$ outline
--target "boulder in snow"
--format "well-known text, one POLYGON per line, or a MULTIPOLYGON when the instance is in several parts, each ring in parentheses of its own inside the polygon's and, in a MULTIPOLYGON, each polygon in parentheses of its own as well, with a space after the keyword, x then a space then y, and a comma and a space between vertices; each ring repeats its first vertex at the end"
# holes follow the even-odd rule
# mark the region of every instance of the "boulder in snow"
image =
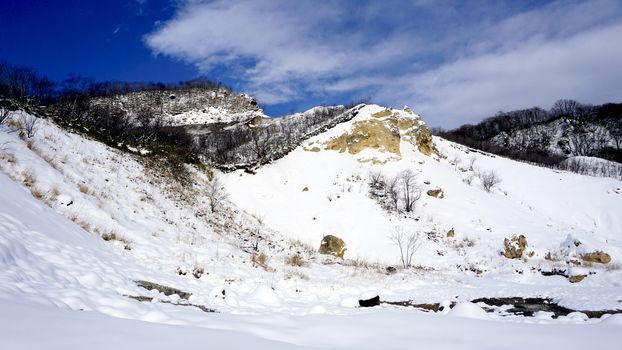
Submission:
POLYGON ((527 238, 523 235, 516 236, 515 235, 510 238, 504 238, 504 250, 503 254, 506 258, 511 259, 517 259, 522 257, 524 251, 527 246, 527 238))
POLYGON ((360 299, 359 302, 359 306, 362 307, 371 307, 380 305, 380 299, 378 295, 375 295, 377 296, 367 299, 360 299))
POLYGON ((443 190, 439 188, 440 189, 429 190, 426 192, 428 196, 429 196, 441 199, 444 198, 444 194, 443 190))
POLYGON ((323 237, 319 250, 319 253, 328 255, 332 255, 343 259, 345 252, 347 249, 345 242, 340 238, 333 235, 327 235, 323 237))
POLYGON ((581 255, 582 260, 588 262, 604 264, 608 264, 611 260, 611 256, 608 254, 602 251, 597 251, 593 252, 584 254, 581 255))

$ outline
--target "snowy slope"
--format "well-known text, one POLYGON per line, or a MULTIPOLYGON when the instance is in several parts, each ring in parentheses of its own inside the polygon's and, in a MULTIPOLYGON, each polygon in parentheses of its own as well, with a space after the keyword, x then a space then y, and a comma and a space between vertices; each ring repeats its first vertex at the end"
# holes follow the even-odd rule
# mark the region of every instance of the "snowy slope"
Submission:
MULTIPOLYGON (((571 285, 562 276, 544 277, 536 273, 514 274, 523 262, 505 262, 496 255, 498 231, 508 223, 488 213, 484 218, 500 225, 491 231, 465 231, 474 225, 466 214, 443 214, 440 220, 427 218, 444 203, 456 209, 460 201, 452 199, 455 190, 489 209, 493 204, 504 210, 522 209, 505 198, 522 198, 548 215, 554 215, 556 207, 587 210, 588 206, 522 196, 506 183, 525 181, 506 172, 501 188, 509 191, 507 197, 500 190, 488 195, 476 185, 464 187, 454 166, 421 154, 404 141, 400 160, 380 165, 359 162, 354 156, 333 151, 306 151, 350 128, 346 122, 313 139, 278 162, 259 169, 256 175, 236 173, 220 176, 227 184, 233 201, 216 214, 209 212, 204 190, 209 180, 202 172, 192 168, 193 185, 182 189, 146 167, 136 156, 125 154, 61 129, 48 120, 40 120, 35 137, 23 140, 2 125, 0 131, 0 347, 15 349, 62 348, 170 348, 171 344, 185 348, 277 348, 410 349, 415 344, 425 347, 471 349, 536 346, 583 348, 591 344, 615 344, 621 324, 619 315, 587 320, 580 314, 554 319, 544 313, 535 318, 483 313, 481 307, 464 302, 480 296, 547 296, 576 309, 618 308, 622 293, 620 269, 598 269, 581 284, 571 285), (457 242, 468 235, 476 241, 473 248, 451 248, 448 239, 426 242, 416 257, 416 264, 435 266, 438 270, 410 269, 387 275, 382 266, 366 266, 351 260, 343 262, 318 256, 314 251, 322 235, 309 238, 310 227, 325 228, 332 214, 334 228, 357 225, 361 236, 341 234, 351 246, 350 254, 368 259, 395 258, 395 248, 385 243, 384 224, 444 229, 455 222, 457 242), (427 171, 418 177, 446 190, 445 199, 422 198, 413 217, 406 220, 382 212, 367 196, 364 170, 380 166, 386 173, 401 169, 402 164, 416 165, 427 171), (373 309, 356 308, 358 297, 378 293, 383 300, 462 303, 450 312, 428 314, 415 309, 384 305, 373 309), (188 301, 138 287, 134 280, 149 280, 192 293, 188 301), (267 269, 252 263, 248 240, 257 232, 266 237, 259 242, 259 250, 267 256, 267 269), (481 257, 491 260, 482 265, 499 269, 480 275, 457 270, 454 265, 472 263, 481 257), (287 258, 299 251, 307 265, 300 267, 288 265, 287 258), (309 248, 290 241, 284 236, 297 237, 313 245, 309 248), (206 273, 195 279, 189 271, 201 266, 206 273), (154 297, 154 302, 140 302, 127 296, 154 297), (220 313, 207 313, 189 303, 215 309, 220 313), (117 238, 105 242, 102 237, 114 232, 117 238), (370 249, 368 239, 377 240, 377 250, 370 249), (303 221, 308 214, 317 215, 315 220, 303 221), (522 336, 508 344, 504 342, 518 334, 522 336), (280 209, 282 221, 271 214, 280 209), (437 249, 447 253, 439 260, 437 249), (359 171, 361 181, 350 176, 359 171)), ((608 228, 619 227, 619 218, 609 214, 619 206, 619 193, 609 190, 607 202, 595 195, 591 201, 603 210, 595 229, 581 233, 597 209, 585 211, 584 217, 571 212, 566 221, 585 244, 606 249, 616 262, 619 258, 618 238, 608 228)), ((588 187, 584 192, 605 190, 620 183, 575 175, 553 173, 571 184, 588 187)), ((560 241, 527 233, 530 244, 559 247, 560 241)), ((522 165, 529 174, 554 181, 550 171, 522 165)), ((480 157, 481 167, 501 164, 507 160, 480 157)), ((454 151, 452 144, 436 140, 441 152, 454 151)), ((537 256, 530 263, 534 266, 544 260, 537 256)), ((367 119, 365 112, 351 122, 367 119)), ((361 153, 359 157, 387 156, 361 153)), ((527 228, 540 226, 515 222, 527 228)))
MULTIPOLYGON (((325 149, 326 143, 351 129, 357 121, 372 119, 371 115, 384 109, 378 106, 366 106, 356 118, 308 141, 286 157, 262 168, 254 175, 238 172, 225 176, 232 200, 245 210, 261 216, 267 224, 284 234, 317 246, 324 235, 333 234, 343 238, 348 246, 348 256, 397 264, 396 249, 387 237, 399 226, 426 232, 436 232, 441 236, 454 227, 458 239, 467 238, 475 240, 475 249, 468 249, 467 259, 473 258, 475 263, 488 264, 487 260, 498 260, 504 237, 524 233, 536 258, 542 259, 547 251, 555 251, 570 233, 595 249, 604 249, 612 255, 614 261, 622 262, 622 196, 617 190, 622 182, 611 179, 590 177, 560 172, 475 152, 439 138, 433 140, 446 159, 424 155, 410 142, 400 141, 401 156, 382 165, 364 161, 369 157, 386 158, 388 154, 369 149, 355 155, 325 149), (388 215, 369 194, 368 175, 371 171, 381 171, 388 176, 404 169, 411 169, 419 173, 417 181, 423 192, 412 217, 404 218, 398 215, 388 215), (462 180, 473 175, 478 170, 482 172, 495 170, 503 181, 491 194, 484 191, 475 176, 470 186, 462 180), (443 200, 427 196, 425 191, 440 188, 446 193, 443 200), (467 170, 470 157, 475 159, 474 171, 467 170), (460 164, 450 164, 457 158, 460 164)), ((433 267, 442 267, 456 263, 451 259, 438 257, 435 251, 446 249, 429 241, 419 252, 415 263, 433 267)))
MULTIPOLYGON (((126 283, 136 276, 147 277, 150 273, 138 267, 31 197, 26 189, 16 185, 4 175, 0 175, 0 186, 11 201, 0 202, 1 231, 0 262, 2 268, 0 290, 0 344, 11 349, 77 349, 87 347, 96 349, 149 347, 155 349, 166 349, 175 346, 190 349, 206 348, 233 349, 250 346, 259 349, 314 348, 365 349, 410 349, 414 344, 425 347, 456 349, 496 349, 502 344, 509 349, 520 349, 526 346, 541 347, 585 348, 598 339, 598 344, 615 344, 622 321, 619 316, 610 316, 599 324, 580 325, 582 318, 568 318, 563 322, 544 327, 525 323, 493 322, 473 304, 461 304, 446 315, 431 315, 412 310, 386 309, 352 309, 345 315, 322 315, 290 316, 273 312, 242 316, 231 314, 206 314, 196 309, 153 303, 141 303, 123 298, 121 294, 137 292, 126 283), (27 334, 35 328, 37 336, 27 334)), ((551 320, 541 316, 537 322, 548 324, 551 320)), ((321 312, 321 307, 316 307, 315 312, 321 312)))

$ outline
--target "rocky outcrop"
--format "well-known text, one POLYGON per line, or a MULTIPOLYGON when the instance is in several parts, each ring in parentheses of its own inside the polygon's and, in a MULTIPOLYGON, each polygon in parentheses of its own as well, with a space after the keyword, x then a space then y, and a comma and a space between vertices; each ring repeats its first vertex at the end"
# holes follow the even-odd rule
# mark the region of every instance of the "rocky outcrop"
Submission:
POLYGON ((323 237, 319 250, 319 253, 327 255, 332 255, 343 259, 345 253, 347 249, 345 242, 340 238, 333 235, 327 235, 323 237))
POLYGON ((416 145, 419 151, 424 154, 428 156, 439 155, 439 152, 436 147, 433 141, 432 135, 427 125, 420 125, 415 129, 410 134, 415 137, 416 145))
POLYGON ((510 238, 504 238, 504 247, 503 256, 509 259, 517 259, 522 257, 524 251, 527 246, 527 238, 523 235, 517 236, 515 235, 510 238))
POLYGON ((353 154, 357 154, 366 149, 371 149, 400 155, 400 134, 398 128, 389 123, 376 119, 367 120, 354 122, 352 130, 348 133, 342 135, 329 141, 326 146, 326 150, 335 150, 341 153, 346 152, 353 154))
POLYGON ((594 263, 607 264, 611 261, 611 256, 608 254, 602 251, 595 251, 595 252, 583 254, 581 255, 581 259, 586 262, 594 263))
POLYGON ((378 158, 358 160, 362 162, 383 163, 390 160, 399 160, 401 156, 400 143, 404 141, 412 144, 422 153, 428 156, 440 155, 434 143, 429 128, 407 107, 402 111, 387 108, 371 114, 369 118, 364 120, 359 120, 353 123, 351 130, 326 142, 325 149, 338 151, 342 153, 358 154, 364 150, 371 150, 394 155, 391 157, 382 156, 378 158))

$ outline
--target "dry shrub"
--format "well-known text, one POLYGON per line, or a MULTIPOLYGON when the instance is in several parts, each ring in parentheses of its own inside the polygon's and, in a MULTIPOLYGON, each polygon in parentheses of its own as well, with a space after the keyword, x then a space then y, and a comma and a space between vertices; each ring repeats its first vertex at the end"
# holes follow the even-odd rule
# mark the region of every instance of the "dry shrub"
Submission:
POLYGON ((251 260, 253 264, 254 267, 258 267, 257 266, 261 267, 266 271, 271 271, 272 269, 267 265, 268 257, 264 254, 266 253, 262 253, 258 254, 254 253, 251 256, 251 260))
MULTIPOLYGON (((104 241, 111 242, 116 241, 122 243, 124 247, 125 250, 131 250, 131 246, 129 241, 126 239, 120 236, 114 231, 111 230, 102 234, 101 233, 101 237, 104 241)), ((96 232, 99 232, 99 230, 95 229, 96 232)))
POLYGON ((118 240, 116 232, 112 231, 108 231, 110 232, 103 233, 101 236, 104 241, 111 241, 118 240))
POLYGON ((289 280, 295 278, 297 278, 301 280, 309 280, 309 276, 298 271, 289 271, 284 275, 284 279, 287 280, 289 280))
POLYGON ((28 140, 26 144, 27 148, 34 151, 34 142, 32 140, 28 140))
POLYGON ((41 157, 43 159, 53 168, 60 171, 60 169, 58 164, 53 158, 48 155, 42 154, 41 157))
POLYGON ((40 190, 37 188, 31 188, 31 193, 33 197, 39 200, 42 200, 44 197, 44 193, 40 190))
POLYGON ((87 185, 82 183, 81 182, 78 186, 79 191, 83 193, 88 194, 90 191, 87 185))
POLYGON ((91 232, 92 227, 91 226, 88 222, 84 221, 78 221, 77 224, 86 231, 89 232, 91 232))
POLYGON ((286 258, 286 264, 293 266, 299 267, 303 267, 307 265, 307 264, 306 260, 305 262, 301 255, 297 254, 295 254, 286 258))
POLYGON ((36 184, 36 179, 33 173, 32 174, 32 170, 27 169, 22 172, 22 182, 25 186, 30 187, 34 186, 35 182, 36 184))
POLYGON ((0 161, 8 163, 16 163, 17 161, 16 157, 12 154, 8 153, 0 153, 0 161))
POLYGON ((12 118, 7 121, 6 124, 11 127, 18 130, 22 128, 22 125, 18 119, 12 118))
POLYGON ((48 194, 48 198, 52 201, 56 201, 58 196, 60 195, 60 190, 57 188, 59 187, 53 187, 49 190, 48 194))
POLYGON ((310 256, 317 254, 317 249, 312 246, 311 245, 296 239, 291 241, 290 249, 294 250, 294 248, 297 252, 297 254, 305 253, 310 256))

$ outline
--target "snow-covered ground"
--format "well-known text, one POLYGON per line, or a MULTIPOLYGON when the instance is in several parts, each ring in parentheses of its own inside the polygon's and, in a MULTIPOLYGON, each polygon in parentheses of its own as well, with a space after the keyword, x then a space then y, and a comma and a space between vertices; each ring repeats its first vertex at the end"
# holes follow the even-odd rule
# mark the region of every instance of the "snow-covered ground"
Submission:
MULTIPOLYGON (((474 154, 441 139, 434 139, 448 159, 435 160, 402 143, 401 160, 384 164, 381 169, 388 174, 409 166, 418 167, 421 186, 442 187, 446 196, 441 200, 424 195, 408 220, 386 212, 368 196, 367 171, 374 166, 358 162, 353 156, 332 151, 308 152, 301 147, 273 164, 260 168, 256 175, 238 173, 220 174, 233 200, 214 215, 204 192, 208 176, 192 168, 193 186, 181 189, 133 157, 59 128, 50 121, 40 120, 35 137, 23 140, 2 125, 0 135, 0 348, 14 349, 69 348, 232 348, 326 348, 359 349, 463 348, 467 349, 544 347, 576 349, 617 343, 622 322, 619 315, 587 320, 581 313, 553 319, 550 314, 526 317, 485 314, 479 306, 466 302, 481 296, 548 296, 571 308, 584 310, 622 308, 620 220, 622 198, 619 181, 562 173, 477 154, 479 169, 496 169, 504 180, 492 194, 482 190, 476 180, 468 186, 461 179, 470 172, 460 170, 474 154), (396 248, 387 242, 387 235, 395 225, 407 228, 457 232, 454 240, 443 236, 424 242, 414 260, 420 267, 386 275, 383 266, 365 266, 363 261, 331 259, 314 253, 324 233, 340 235, 350 247, 345 256, 396 264, 396 248), (612 255, 612 263, 606 268, 599 266, 585 267, 595 273, 576 285, 561 276, 544 277, 531 268, 559 263, 543 259, 546 251, 565 251, 568 233, 580 240, 587 249, 601 249, 612 255), (356 307, 358 297, 379 294, 382 300, 457 303, 453 310, 434 313, 388 305, 367 309, 356 307), (498 255, 504 236, 523 232, 535 255, 526 261, 505 259, 498 255), (134 281, 147 280, 180 289, 192 294, 187 300, 140 288, 134 281), (256 233, 264 237, 257 243, 267 262, 254 264, 251 247, 256 233), (285 261, 299 251, 306 266, 292 266, 285 261), (448 163, 454 152, 465 159, 457 166, 448 163), (140 302, 128 296, 154 297, 153 302, 140 302), (205 270, 199 279, 191 276, 194 268, 205 270), (215 309, 219 313, 208 313, 193 305, 215 309), (290 241, 290 237, 308 243, 312 248, 290 241), (468 270, 467 266, 485 270, 480 274, 468 270), (464 238, 474 241, 470 248, 464 238)), ((347 122, 305 143, 306 148, 348 130, 347 122)))

